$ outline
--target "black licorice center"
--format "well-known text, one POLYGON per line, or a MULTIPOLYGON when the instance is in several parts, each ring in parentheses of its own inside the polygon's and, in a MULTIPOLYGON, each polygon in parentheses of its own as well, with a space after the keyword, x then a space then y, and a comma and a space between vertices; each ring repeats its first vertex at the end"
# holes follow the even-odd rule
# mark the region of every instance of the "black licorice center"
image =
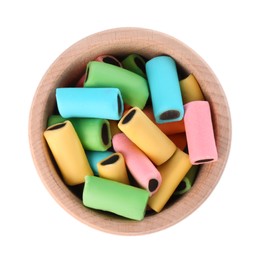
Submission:
POLYGON ((195 163, 203 163, 211 161, 213 161, 212 157, 211 159, 207 159, 199 160, 195 161, 195 163))
POLYGON ((129 112, 125 117, 122 122, 122 124, 126 124, 127 123, 132 119, 136 112, 136 110, 133 110, 129 112))
POLYGON ((179 191, 185 190, 186 186, 186 185, 185 181, 181 181, 176 190, 179 191))
POLYGON ((106 165, 116 163, 114 162, 118 161, 119 157, 119 155, 114 155, 104 161, 100 163, 102 164, 100 165, 106 165))
POLYGON ((105 145, 108 145, 109 141, 108 131, 108 127, 107 124, 104 123, 102 127, 101 134, 102 140, 105 145))
POLYGON ((148 188, 151 193, 152 191, 153 193, 154 189, 155 191, 158 186, 158 181, 155 179, 150 179, 149 183, 148 184, 148 188))
POLYGON ((52 130, 56 130, 62 128, 67 124, 65 123, 59 123, 61 124, 57 124, 53 126, 51 126, 48 130, 48 131, 52 130))
POLYGON ((120 95, 117 95, 117 99, 118 109, 118 115, 121 115, 122 109, 121 100, 120 95))
POLYGON ((166 111, 159 116, 160 119, 163 120, 169 120, 178 118, 180 116, 180 112, 176 110, 170 110, 166 111))
POLYGON ((120 67, 119 63, 114 59, 110 57, 104 57, 103 60, 103 62, 114 65, 120 67))
POLYGON ((88 80, 89 74, 89 65, 86 70, 85 82, 89 81, 88 80))
POLYGON ((140 58, 136 57, 135 56, 134 61, 135 63, 144 74, 146 74, 145 65, 141 60, 140 58))

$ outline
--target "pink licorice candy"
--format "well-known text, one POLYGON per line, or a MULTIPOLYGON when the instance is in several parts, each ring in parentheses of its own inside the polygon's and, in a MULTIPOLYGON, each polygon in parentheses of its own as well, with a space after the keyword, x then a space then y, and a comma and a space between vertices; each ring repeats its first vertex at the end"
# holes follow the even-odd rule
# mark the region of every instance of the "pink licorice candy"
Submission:
MULTIPOLYGON (((118 66, 119 67, 123 67, 120 61, 113 56, 109 55, 102 55, 98 56, 95 60, 96 61, 103 62, 118 66)), ((76 84, 76 87, 83 87, 84 85, 84 84, 86 77, 86 73, 83 74, 83 75, 76 84)))
POLYGON ((184 119, 185 129, 187 141, 190 160, 193 165, 202 164, 212 162, 218 160, 218 155, 215 140, 212 121, 209 103, 206 101, 193 101, 184 105, 185 112, 184 119))
POLYGON ((98 56, 95 60, 96 61, 107 63, 120 67, 123 67, 121 63, 118 59, 111 55, 102 55, 98 56))
POLYGON ((123 133, 119 133, 114 136, 112 140, 114 150, 122 154, 125 160, 127 166, 130 172, 139 185, 143 188, 150 192, 150 196, 156 192, 159 188, 162 181, 160 173, 154 165, 144 153, 123 133))
POLYGON ((86 78, 86 74, 85 72, 76 84, 76 87, 83 87, 84 86, 84 82, 86 78))

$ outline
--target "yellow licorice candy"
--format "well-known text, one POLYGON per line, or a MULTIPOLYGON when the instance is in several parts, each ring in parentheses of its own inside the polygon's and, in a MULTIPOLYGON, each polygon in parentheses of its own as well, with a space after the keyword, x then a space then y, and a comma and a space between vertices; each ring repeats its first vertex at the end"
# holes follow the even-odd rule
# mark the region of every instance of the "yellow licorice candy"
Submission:
POLYGON ((56 124, 48 127, 44 133, 44 136, 52 153, 57 164, 61 172, 63 178, 66 184, 71 185, 75 185, 80 184, 85 182, 85 176, 90 175, 94 175, 91 169, 84 150, 72 124, 70 121, 64 121, 66 122, 56 124))
POLYGON ((190 74, 188 77, 180 81, 181 95, 182 93, 183 102, 184 104, 188 103, 192 101, 202 100, 206 100, 205 99, 202 92, 200 87, 196 79, 193 74, 190 74))
POLYGON ((126 184, 129 184, 129 181, 126 168, 125 162, 123 157, 121 153, 114 153, 108 157, 98 163, 97 164, 98 171, 99 173, 99 177, 105 178, 108 179, 126 184))
POLYGON ((134 107, 127 112, 122 118, 119 123, 118 126, 123 133, 144 152, 152 162, 156 165, 162 164, 170 158, 174 153, 176 149, 176 145, 150 120, 138 107, 134 107))
POLYGON ((178 148, 175 153, 175 154, 166 162, 157 168, 161 174, 162 179, 162 183, 158 191, 149 198, 148 204, 150 208, 157 212, 160 212, 176 189, 179 184, 192 166, 189 159, 189 156, 178 148))

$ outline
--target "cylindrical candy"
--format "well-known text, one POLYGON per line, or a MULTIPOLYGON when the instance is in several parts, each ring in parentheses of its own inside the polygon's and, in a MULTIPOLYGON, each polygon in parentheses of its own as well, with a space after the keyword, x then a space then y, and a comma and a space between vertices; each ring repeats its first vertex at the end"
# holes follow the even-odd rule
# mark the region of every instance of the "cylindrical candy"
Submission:
POLYGON ((176 149, 175 144, 154 124, 139 108, 135 107, 127 112, 122 118, 119 123, 118 126, 125 135, 143 151, 155 165, 159 165, 163 163, 169 159, 174 153, 176 149))
POLYGON ((199 165, 193 165, 187 173, 176 189, 174 193, 174 195, 182 195, 189 191, 193 185, 194 182, 198 171, 200 167, 199 165))
POLYGON ((178 148, 183 151, 184 151, 187 146, 186 134, 184 133, 179 133, 177 134, 176 134, 168 136, 169 138, 177 147, 178 148))
POLYGON ((130 172, 139 185, 143 188, 149 191, 152 195, 157 191, 161 184, 162 180, 159 172, 153 164, 145 154, 131 141, 129 139, 125 134, 121 133, 114 136, 112 141, 114 150, 122 154, 125 159, 126 164, 130 172))
POLYGON ((186 134, 189 154, 192 165, 212 162, 217 160, 218 158, 217 150, 215 141, 213 127, 210 109, 209 103, 206 101, 193 101, 185 104, 185 114, 184 118, 186 134))
POLYGON ((144 108, 143 111, 158 127, 163 133, 167 135, 171 135, 179 133, 181 133, 185 132, 184 121, 183 119, 179 121, 162 123, 160 124, 156 122, 154 116, 152 108, 149 106, 148 106, 144 108))
POLYGON ((87 175, 94 175, 91 169, 85 153, 80 141, 70 121, 64 121, 66 122, 56 124, 47 128, 45 132, 44 131, 44 136, 59 168, 66 184, 71 185, 76 185, 84 182, 84 177, 87 175))
POLYGON ((129 181, 127 173, 126 166, 124 159, 121 153, 114 153, 109 156, 101 161, 97 163, 98 173, 99 171, 99 177, 105 178, 108 179, 126 184, 129 184, 129 181))
POLYGON ((103 88, 112 87, 118 88, 121 92, 123 98, 123 102, 131 106, 137 106, 143 108, 145 105, 149 96, 148 85, 146 79, 134 73, 123 68, 118 67, 110 64, 94 61, 88 62, 86 73, 87 77, 83 87, 103 88))
POLYGON ((85 151, 91 168, 95 176, 99 176, 98 168, 97 167, 97 163, 104 159, 113 154, 113 152, 109 151, 85 151))
POLYGON ((178 76, 175 60, 168 56, 159 56, 149 60, 146 64, 146 72, 149 84, 154 114, 156 122, 159 123, 176 121, 180 121, 183 117, 184 113, 184 110, 181 93, 178 76))
POLYGON ((121 216, 135 220, 142 220, 145 214, 147 202, 149 197, 149 193, 145 190, 135 187, 121 183, 117 182, 94 176, 87 176, 85 179, 85 183, 83 193, 83 204, 87 207, 110 212, 114 213, 121 216))
POLYGON ((145 78, 146 78, 145 63, 145 61, 142 56, 141 56, 137 54, 129 54, 122 62, 122 64, 124 68, 133 72, 145 78))
POLYGON ((122 116, 123 110, 123 102, 122 97, 120 91, 116 88, 56 88, 56 96, 58 108, 60 115, 65 118, 79 117, 90 118, 98 118, 118 120, 122 116))
POLYGON ((102 62, 114 65, 120 67, 122 67, 122 64, 118 59, 111 55, 102 55, 98 56, 95 60, 96 61, 102 62))
POLYGON ((183 102, 184 104, 188 103, 192 101, 203 100, 205 100, 203 94, 199 85, 196 79, 193 74, 190 74, 189 76, 184 79, 180 81, 181 95, 182 93, 183 102))
MULTIPOLYGON (((111 145, 111 137, 110 126, 108 120, 103 119, 91 118, 69 118, 68 120, 72 123, 85 150, 104 151, 108 149, 111 145)), ((65 122, 63 121, 67 120, 59 115, 51 115, 48 120, 48 126, 58 123, 65 122)))
POLYGON ((157 192, 149 199, 148 204, 155 212, 160 212, 174 192, 177 187, 192 166, 190 162, 189 157, 186 153, 183 152, 179 149, 177 149, 174 155, 166 162, 157 168, 160 172, 162 177, 162 184, 157 192))

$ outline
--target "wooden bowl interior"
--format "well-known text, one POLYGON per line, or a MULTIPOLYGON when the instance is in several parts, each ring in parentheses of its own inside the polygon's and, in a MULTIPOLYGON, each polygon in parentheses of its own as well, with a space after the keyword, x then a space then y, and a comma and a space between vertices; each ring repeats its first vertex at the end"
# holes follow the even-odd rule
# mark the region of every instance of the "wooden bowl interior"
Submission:
POLYGON ((122 28, 104 31, 87 37, 76 43, 59 56, 55 62, 51 65, 38 86, 32 105, 29 122, 29 133, 32 156, 38 172, 47 189, 63 208, 80 221, 97 229, 112 233, 127 235, 133 235, 144 234, 158 231, 175 224, 190 214, 202 204, 215 187, 223 172, 229 154, 231 139, 231 123, 229 110, 226 98, 222 88, 215 75, 201 57, 183 43, 165 34, 151 30, 135 28, 122 28), (194 185, 190 191, 181 197, 168 203, 164 209, 159 214, 148 214, 142 222, 134 221, 122 218, 112 214, 93 210, 84 207, 80 198, 64 184, 43 137, 43 133, 46 128, 47 118, 56 110, 55 91, 57 87, 73 86, 84 73, 87 63, 102 54, 110 54, 121 57, 131 53, 137 53, 148 59, 160 55, 168 55, 176 59, 181 75, 193 73, 200 85, 206 99, 210 103, 217 147, 219 156, 218 161, 201 167, 194 185))

